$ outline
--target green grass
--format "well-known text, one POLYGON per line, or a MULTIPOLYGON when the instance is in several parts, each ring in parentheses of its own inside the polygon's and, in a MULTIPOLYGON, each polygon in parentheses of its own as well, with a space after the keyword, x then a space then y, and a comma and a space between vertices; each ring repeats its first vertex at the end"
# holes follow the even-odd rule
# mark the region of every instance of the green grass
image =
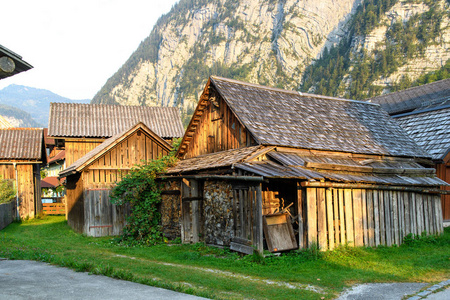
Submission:
POLYGON ((277 257, 242 256, 222 249, 207 247, 202 244, 188 245, 175 244, 159 245, 151 247, 127 247, 117 245, 112 238, 91 238, 72 232, 63 217, 46 217, 12 224, 0 232, 0 258, 37 260, 71 268, 77 271, 84 271, 132 281, 216 299, 332 299, 346 287, 356 283, 381 282, 426 282, 433 283, 450 278, 450 228, 447 228, 444 235, 413 240, 408 244, 400 247, 356 248, 342 247, 333 251, 324 252, 308 251, 299 251, 277 257))

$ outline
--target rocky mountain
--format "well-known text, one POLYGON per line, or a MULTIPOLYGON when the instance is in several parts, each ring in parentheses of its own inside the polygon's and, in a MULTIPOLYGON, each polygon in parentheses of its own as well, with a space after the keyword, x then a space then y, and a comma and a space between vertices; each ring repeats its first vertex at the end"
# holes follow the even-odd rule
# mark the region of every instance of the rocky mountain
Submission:
POLYGON ((90 99, 80 100, 72 100, 58 95, 48 90, 34 88, 18 85, 10 85, 0 90, 0 114, 6 118, 11 118, 10 124, 16 127, 47 127, 48 125, 49 110, 50 102, 59 102, 66 103, 70 102, 77 103, 89 103, 90 99))
POLYGON ((6 105, 0 104, 0 116, 1 116, 13 127, 42 127, 42 125, 38 123, 32 118, 30 114, 18 108, 8 105, 6 105))
POLYGON ((424 73, 441 68, 449 58, 449 0, 210 0, 180 0, 167 15, 161 17, 149 35, 117 73, 112 76, 94 98, 92 103, 111 103, 141 105, 181 106, 187 120, 192 112, 208 76, 212 74, 266 85, 348 97, 359 98, 378 93, 402 80, 412 80, 424 73), (389 70, 371 72, 374 64, 389 66, 389 70))

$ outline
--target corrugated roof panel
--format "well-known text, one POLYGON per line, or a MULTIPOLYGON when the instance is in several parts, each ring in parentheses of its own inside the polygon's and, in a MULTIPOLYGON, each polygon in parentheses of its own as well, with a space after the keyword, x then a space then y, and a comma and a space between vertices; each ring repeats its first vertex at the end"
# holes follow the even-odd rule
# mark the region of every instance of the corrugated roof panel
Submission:
POLYGON ((0 129, 0 159, 5 160, 42 160, 43 142, 43 129, 29 128, 10 128, 8 129, 0 129))
POLYGON ((184 133, 184 129, 181 120, 179 109, 175 107, 161 107, 129 106, 90 104, 56 103, 51 103, 50 107, 49 126, 49 135, 57 137, 94 137, 105 138, 113 136, 135 125, 140 122, 142 122, 162 138, 167 138, 182 137, 184 133))

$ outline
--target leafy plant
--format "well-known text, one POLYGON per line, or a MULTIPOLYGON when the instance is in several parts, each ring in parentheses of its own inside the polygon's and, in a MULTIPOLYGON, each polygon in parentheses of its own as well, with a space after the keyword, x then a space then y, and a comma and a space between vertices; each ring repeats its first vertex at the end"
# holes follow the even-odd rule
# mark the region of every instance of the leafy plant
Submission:
POLYGON ((112 203, 118 205, 129 205, 131 210, 130 215, 126 217, 127 224, 124 228, 122 237, 120 238, 120 242, 130 245, 153 245, 163 241, 163 237, 161 229, 161 215, 159 211, 159 207, 161 200, 161 193, 160 186, 156 179, 159 174, 163 173, 166 168, 175 162, 175 157, 171 155, 155 160, 149 161, 135 167, 112 189, 111 198, 112 203))
POLYGON ((7 203, 14 200, 16 194, 13 180, 3 179, 0 175, 0 204, 5 203, 7 203))

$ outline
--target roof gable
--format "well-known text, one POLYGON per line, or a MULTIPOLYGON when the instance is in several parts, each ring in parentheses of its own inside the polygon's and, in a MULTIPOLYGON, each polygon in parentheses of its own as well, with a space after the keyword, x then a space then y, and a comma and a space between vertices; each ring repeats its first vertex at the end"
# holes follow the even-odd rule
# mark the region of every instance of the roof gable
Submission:
POLYGON ((46 162, 46 158, 44 144, 43 129, 37 128, 11 128, 7 129, 0 129, 0 160, 17 160, 40 161, 46 162))
POLYGON ((75 137, 108 138, 120 133, 139 122, 142 122, 155 133, 163 138, 172 138, 184 136, 184 129, 181 120, 179 109, 175 107, 161 107, 129 106, 94 104, 51 103, 50 108, 48 135, 54 137, 75 137))
POLYGON ((211 77, 207 83, 216 89, 239 120, 251 133, 259 144, 311 149, 367 154, 376 154, 396 156, 423 157, 430 156, 418 146, 378 105, 365 102, 307 94, 273 88, 217 77, 211 77))
POLYGON ((380 104, 382 108, 392 115, 408 112, 412 111, 416 109, 420 109, 438 104, 450 100, 450 78, 442 80, 396 92, 391 93, 374 97, 368 100, 370 102, 380 104))
POLYGON ((171 146, 165 141, 160 137, 152 131, 144 124, 141 122, 131 128, 106 140, 101 144, 76 161, 65 169, 60 172, 59 176, 62 177, 67 176, 73 173, 81 171, 102 156, 107 152, 112 149, 125 140, 130 136, 140 130, 149 136, 161 146, 169 152, 171 150, 171 146))

